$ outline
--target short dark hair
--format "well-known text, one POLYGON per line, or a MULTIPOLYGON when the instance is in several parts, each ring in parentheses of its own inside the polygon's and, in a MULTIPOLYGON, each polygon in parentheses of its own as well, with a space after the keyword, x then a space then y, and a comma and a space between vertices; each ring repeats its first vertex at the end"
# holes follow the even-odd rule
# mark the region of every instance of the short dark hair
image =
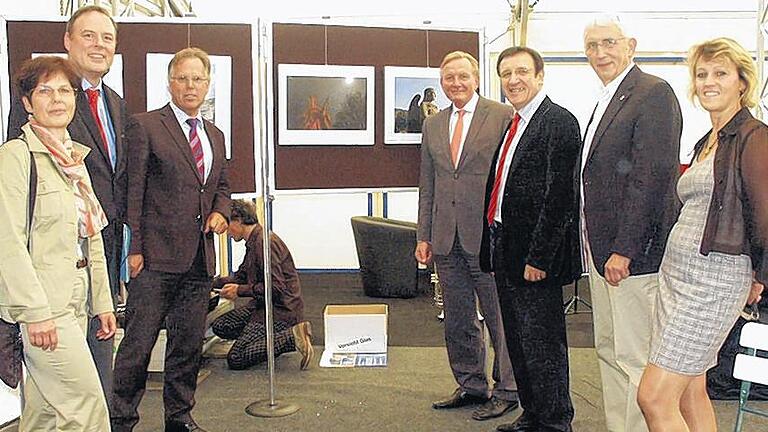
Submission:
POLYGON ((496 67, 497 75, 500 75, 500 64, 505 58, 513 56, 520 53, 526 53, 530 55, 534 63, 534 71, 536 75, 544 71, 544 62, 542 56, 535 50, 531 48, 523 46, 514 46, 504 49, 499 55, 496 67))
POLYGON ((238 221, 245 225, 254 225, 259 223, 257 213, 256 203, 255 200, 250 200, 236 199, 231 201, 231 210, 230 221, 238 221))
POLYGON ((67 59, 61 57, 49 55, 45 55, 24 61, 19 68, 14 76, 14 82, 22 95, 30 98, 33 91, 41 81, 57 73, 62 73, 67 79, 75 90, 79 89, 80 85, 80 80, 71 62, 67 59))
POLYGON ((102 14, 109 18, 111 22, 116 34, 118 29, 116 23, 111 15, 108 10, 100 6, 94 5, 88 5, 80 8, 73 13, 68 21, 66 25, 65 32, 70 33, 76 21, 83 15, 92 12, 97 12, 102 14))

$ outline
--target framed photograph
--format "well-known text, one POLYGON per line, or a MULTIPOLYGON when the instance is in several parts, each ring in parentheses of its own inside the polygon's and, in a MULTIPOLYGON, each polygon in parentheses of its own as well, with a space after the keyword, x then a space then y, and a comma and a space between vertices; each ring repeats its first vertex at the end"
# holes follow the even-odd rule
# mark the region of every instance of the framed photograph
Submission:
POLYGON ((278 125, 280 145, 374 145, 374 66, 309 65, 297 64, 279 64, 278 69, 278 125))
POLYGON ((439 68, 403 67, 385 66, 385 144, 417 144, 421 142, 421 129, 423 121, 428 117, 449 106, 451 103, 444 94, 440 85, 439 68))

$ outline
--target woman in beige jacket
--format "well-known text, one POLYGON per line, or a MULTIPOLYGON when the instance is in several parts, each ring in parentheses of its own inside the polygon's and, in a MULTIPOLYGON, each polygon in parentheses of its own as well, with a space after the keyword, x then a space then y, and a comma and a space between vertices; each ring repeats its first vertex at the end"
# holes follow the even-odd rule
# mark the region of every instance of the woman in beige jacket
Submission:
POLYGON ((113 336, 116 328, 100 231, 108 223, 94 192, 83 161, 90 148, 71 141, 66 129, 74 115, 79 79, 68 61, 57 57, 45 56, 25 62, 15 77, 26 110, 31 114, 21 136, 0 146, 0 302, 0 319, 20 323, 28 377, 23 389, 24 406, 20 424, 20 431, 110 431, 107 406, 85 336, 88 314, 97 315, 101 320, 100 338, 107 339, 113 336), (37 174, 36 197, 31 226, 27 226, 31 168, 30 157, 34 157, 37 174))

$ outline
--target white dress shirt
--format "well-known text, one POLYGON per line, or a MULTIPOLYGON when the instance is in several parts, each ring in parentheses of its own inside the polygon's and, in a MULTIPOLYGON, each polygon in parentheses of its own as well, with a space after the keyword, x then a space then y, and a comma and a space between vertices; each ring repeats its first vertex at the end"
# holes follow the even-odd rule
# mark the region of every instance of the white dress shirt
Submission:
MULTIPOLYGON (((545 91, 539 91, 533 99, 516 113, 520 115, 520 118, 516 132, 508 149, 502 170, 502 176, 497 198, 497 203, 494 218, 495 221, 502 222, 501 210, 506 183, 511 163, 514 158, 515 152, 522 136, 531 120, 532 117, 538 109, 546 96, 545 91)), ((511 130, 508 130, 504 137, 502 143, 506 141, 511 130)), ((499 171, 498 160, 496 161, 495 173, 499 171)), ((499 155, 499 161, 502 155, 499 155)))

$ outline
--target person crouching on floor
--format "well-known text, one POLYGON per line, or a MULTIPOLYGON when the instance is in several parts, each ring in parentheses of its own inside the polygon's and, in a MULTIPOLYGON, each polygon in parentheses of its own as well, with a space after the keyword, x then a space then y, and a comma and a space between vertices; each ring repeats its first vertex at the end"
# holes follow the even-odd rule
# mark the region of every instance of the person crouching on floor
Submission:
MULTIPOLYGON (((220 290, 221 297, 232 300, 242 297, 253 297, 247 304, 224 314, 212 323, 213 333, 224 339, 235 340, 227 356, 229 369, 242 370, 263 362, 267 359, 263 254, 264 229, 258 222, 255 203, 243 200, 233 200, 231 219, 228 229, 229 234, 235 241, 246 240, 246 252, 242 263, 237 271, 231 275, 214 279, 212 288, 220 290)), ((311 324, 303 318, 303 302, 298 274, 290 252, 285 244, 276 234, 272 233, 270 239, 273 313, 274 321, 274 344, 275 356, 297 350, 302 354, 300 367, 303 371, 308 368, 314 355, 311 339, 311 324)))

